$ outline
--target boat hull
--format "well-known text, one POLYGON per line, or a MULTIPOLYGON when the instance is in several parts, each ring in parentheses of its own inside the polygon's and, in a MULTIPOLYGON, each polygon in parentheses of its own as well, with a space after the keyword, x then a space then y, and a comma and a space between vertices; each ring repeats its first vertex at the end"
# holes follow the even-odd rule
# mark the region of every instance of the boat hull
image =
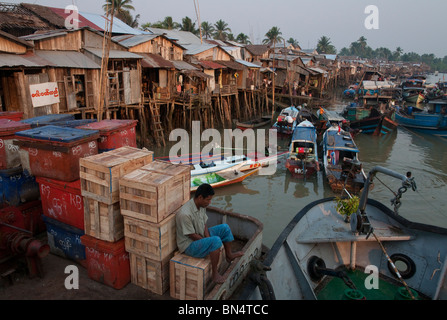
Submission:
POLYGON ((209 174, 202 175, 191 177, 191 192, 195 192, 200 185, 204 183, 208 183, 214 188, 218 188, 237 183, 241 182, 258 171, 260 167, 253 169, 243 173, 241 171, 227 170, 222 171, 209 174))
POLYGON ((287 159, 286 164, 285 166, 294 178, 308 178, 312 176, 317 173, 319 169, 317 164, 315 163, 303 163, 306 161, 298 161, 290 159, 287 159))
MULTIPOLYGON (((411 267, 415 274, 405 274, 405 281, 408 286, 419 292, 419 297, 430 299, 438 299, 445 291, 445 258, 447 254, 447 229, 411 222, 393 212, 387 206, 369 198, 366 207, 366 212, 374 229, 374 236, 358 235, 353 233, 349 224, 336 210, 335 198, 325 198, 311 203, 301 210, 284 229, 264 259, 264 265, 271 270, 266 273, 276 300, 314 300, 322 298, 321 292, 330 280, 330 275, 317 279, 311 276, 309 266, 312 259, 319 258, 325 263, 326 267, 336 270, 357 269, 363 273, 369 267, 374 266, 382 279, 387 279, 389 283, 399 283, 398 277, 393 272, 381 247, 375 236, 385 245, 387 254, 392 257, 406 257, 416 265, 411 267)), ((367 290, 366 281, 356 287, 370 300, 378 299, 371 296, 378 291, 383 295, 382 299, 395 299, 394 293, 385 292, 380 286, 377 290, 367 290)), ((242 299, 263 299, 263 292, 258 284, 253 282, 247 285, 242 299)), ((341 291, 335 292, 338 296, 332 299, 345 299, 344 292, 347 288, 346 284, 341 291)), ((394 287, 397 292, 400 285, 394 287)))
POLYGON ((399 124, 395 121, 386 116, 385 116, 380 124, 376 129, 374 133, 374 135, 379 136, 387 135, 396 129, 398 125, 399 124))
POLYGON ((443 137, 447 137, 447 116, 438 114, 431 114, 423 112, 414 112, 414 115, 410 116, 397 111, 396 114, 396 120, 398 123, 400 125, 407 128, 416 130, 423 133, 430 134, 443 137))

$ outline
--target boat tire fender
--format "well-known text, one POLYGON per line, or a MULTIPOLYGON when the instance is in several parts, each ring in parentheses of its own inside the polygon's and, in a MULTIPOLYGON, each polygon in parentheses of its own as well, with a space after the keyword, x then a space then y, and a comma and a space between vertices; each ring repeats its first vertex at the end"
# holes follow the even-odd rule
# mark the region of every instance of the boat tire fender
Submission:
MULTIPOLYGON (((398 253, 390 256, 390 257, 393 262, 395 266, 396 264, 397 263, 406 265, 404 269, 400 268, 398 268, 398 270, 403 279, 407 279, 412 277, 415 274, 416 270, 416 265, 414 261, 409 257, 408 256, 403 254, 398 253)), ((390 272, 391 272, 393 276, 397 277, 397 275, 390 263, 389 261, 388 264, 388 268, 390 272)))
POLYGON ((324 275, 322 273, 318 271, 318 267, 319 268, 325 269, 326 267, 324 260, 316 256, 312 256, 308 261, 307 268, 308 273, 311 279, 316 282, 317 281, 321 280, 324 275))

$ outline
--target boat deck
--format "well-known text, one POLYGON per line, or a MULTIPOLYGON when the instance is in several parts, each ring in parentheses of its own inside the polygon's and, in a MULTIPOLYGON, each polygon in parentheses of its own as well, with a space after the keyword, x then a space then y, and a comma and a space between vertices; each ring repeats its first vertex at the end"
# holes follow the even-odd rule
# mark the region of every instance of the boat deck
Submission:
MULTIPOLYGON (((365 289, 361 291, 364 297, 359 297, 360 299, 371 300, 407 300, 408 298, 406 289, 402 285, 401 283, 387 281, 379 277, 378 286, 380 290, 372 288, 373 289, 365 289)), ((318 300, 352 300, 344 292, 349 289, 342 279, 332 277, 322 282, 316 291, 318 300)), ((356 288, 364 288, 365 280, 370 274, 357 269, 355 270, 344 270, 349 278, 354 284, 356 288)), ((415 299, 419 299, 421 298, 418 294, 415 299)), ((412 291, 414 295, 416 293, 412 291)))

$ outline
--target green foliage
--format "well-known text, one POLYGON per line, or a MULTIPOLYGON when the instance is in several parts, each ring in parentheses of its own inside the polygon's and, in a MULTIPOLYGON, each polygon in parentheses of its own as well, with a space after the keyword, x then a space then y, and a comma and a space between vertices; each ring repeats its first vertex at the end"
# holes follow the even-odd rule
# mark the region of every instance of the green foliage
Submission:
POLYGON ((344 215, 349 216, 357 211, 359 204, 359 198, 358 196, 354 196, 351 198, 344 198, 336 197, 335 201, 336 203, 336 208, 338 212, 342 215, 344 215))

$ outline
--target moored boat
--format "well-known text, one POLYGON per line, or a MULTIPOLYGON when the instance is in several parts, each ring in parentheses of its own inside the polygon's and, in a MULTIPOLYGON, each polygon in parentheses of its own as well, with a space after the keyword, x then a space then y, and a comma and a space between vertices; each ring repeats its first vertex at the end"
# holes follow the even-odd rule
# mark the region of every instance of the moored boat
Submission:
POLYGON ((283 109, 280 113, 275 123, 273 124, 272 129, 278 130, 277 131, 277 133, 280 134, 291 135, 297 124, 297 118, 299 113, 299 109, 294 106, 290 106, 290 107, 283 109))
POLYGON ((358 157, 359 151, 351 135, 347 132, 337 125, 330 127, 324 134, 322 143, 323 147, 323 161, 325 174, 330 186, 333 191, 340 194, 345 190, 352 194, 358 194, 364 186, 366 176, 363 170, 362 165, 358 157))
POLYGON ((258 128, 264 126, 268 125, 271 121, 271 116, 262 116, 262 117, 247 121, 243 122, 239 121, 236 121, 236 128, 243 130, 250 129, 258 128))
POLYGON ((292 135, 288 156, 285 166, 294 177, 301 178, 312 176, 314 174, 319 171, 317 137, 316 130, 312 123, 306 120, 300 123, 295 129, 292 135))
POLYGON ((241 182, 250 176, 258 171, 261 167, 257 167, 257 168, 249 170, 245 172, 238 170, 234 170, 231 168, 215 172, 208 173, 195 176, 191 178, 191 192, 195 192, 200 185, 204 183, 208 183, 214 188, 221 187, 241 182))
POLYGON ((443 137, 447 137, 447 100, 433 100, 428 103, 428 111, 416 111, 412 110, 412 107, 396 107, 396 120, 398 124, 409 129, 413 129, 425 133, 443 137))
MULTIPOLYGON (((249 277, 252 281, 247 284, 241 299, 314 300, 380 300, 445 299, 447 289, 446 282, 447 229, 409 221, 380 202, 368 198, 368 188, 364 188, 357 211, 352 215, 349 224, 337 210, 334 198, 327 198, 312 202, 302 209, 284 229, 262 262, 257 263, 258 276, 249 277)), ((408 177, 382 167, 375 167, 369 172, 368 181, 372 182, 377 173, 383 173, 403 182, 396 194, 396 198, 408 189, 416 189, 415 182, 408 177)))

